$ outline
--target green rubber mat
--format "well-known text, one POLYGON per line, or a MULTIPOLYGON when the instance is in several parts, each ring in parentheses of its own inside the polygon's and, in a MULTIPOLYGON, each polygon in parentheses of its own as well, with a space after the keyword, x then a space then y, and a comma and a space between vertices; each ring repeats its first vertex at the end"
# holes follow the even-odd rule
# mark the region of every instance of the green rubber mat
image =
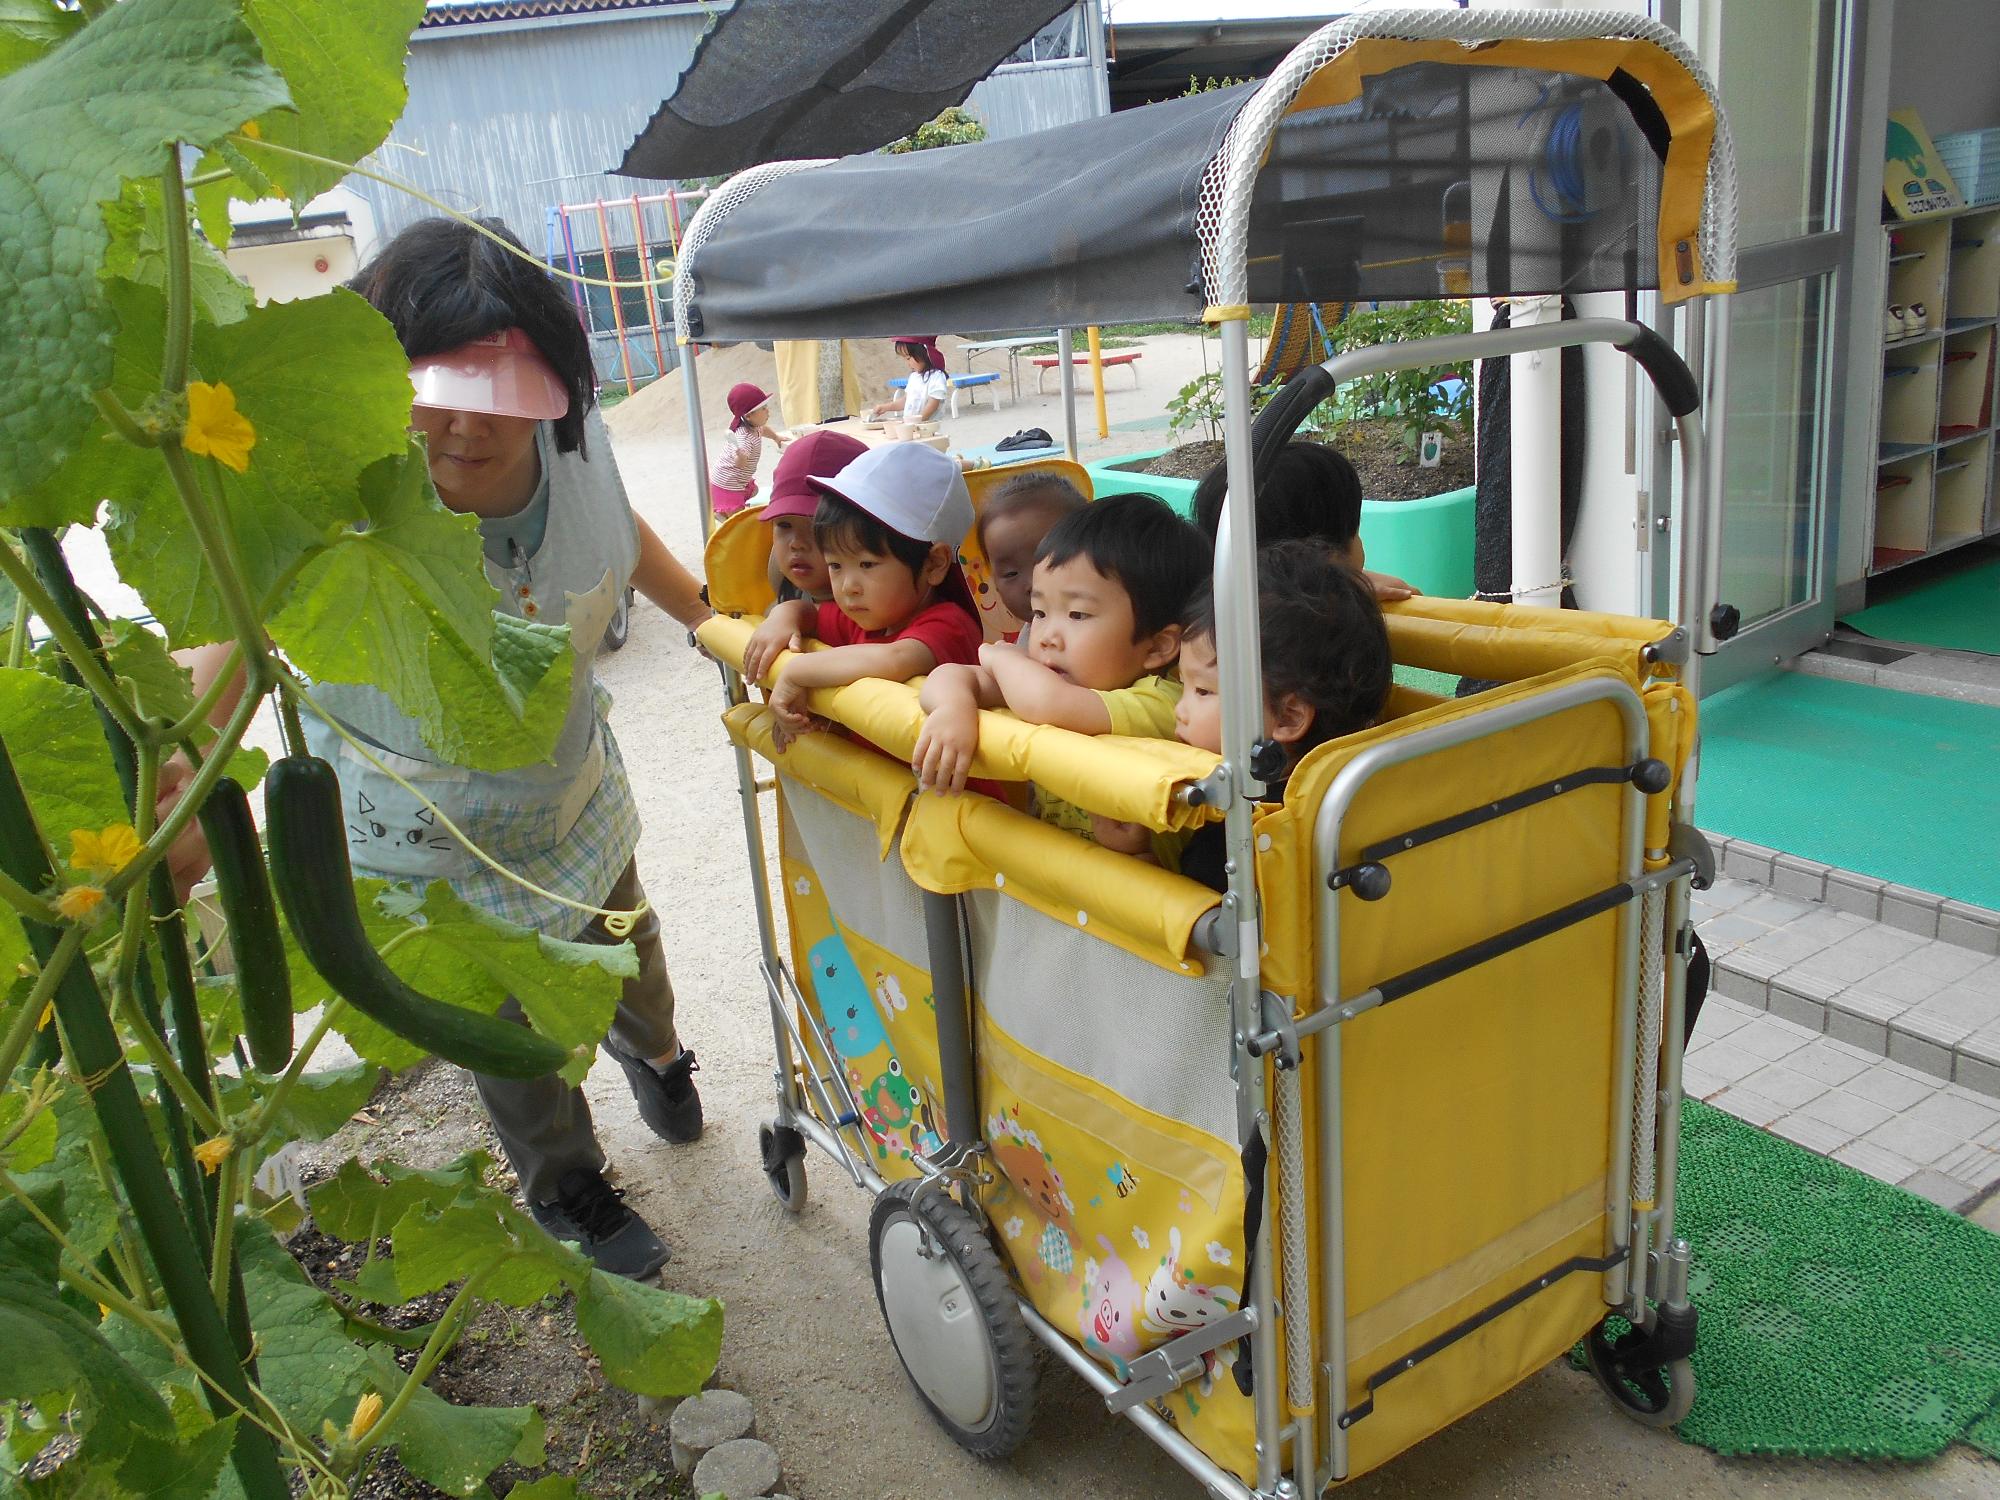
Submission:
POLYGON ((1393 668, 1393 679, 1398 684, 1450 700, 1455 696, 1459 679, 1457 675, 1441 673, 1397 663, 1393 668))
POLYGON ((1695 820, 1707 830, 1985 907, 2000 908, 2000 860, 1993 856, 2000 822, 2000 709, 1795 673, 1782 673, 1726 690, 1702 703, 1702 748, 1695 820))
POLYGON ((2000 1456, 2000 1237, 1931 1203, 1753 1128, 1715 1109, 1691 1100, 1684 1105, 1678 1221, 1695 1252, 1690 1292, 1699 1312, 1695 1405, 1678 1430, 1684 1439, 1723 1454, 1919 1460, 1963 1439, 2000 1456))
POLYGON ((2000 554, 1983 548, 1967 550, 1962 563, 1901 589, 1892 583, 1881 587, 1890 596, 1843 619, 1845 624, 1876 638, 2000 655, 2000 554))

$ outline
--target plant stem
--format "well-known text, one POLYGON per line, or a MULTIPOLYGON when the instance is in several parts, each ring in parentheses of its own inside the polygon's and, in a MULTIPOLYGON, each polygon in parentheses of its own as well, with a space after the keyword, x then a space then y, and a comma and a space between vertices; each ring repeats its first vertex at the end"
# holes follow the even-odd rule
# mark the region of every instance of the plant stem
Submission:
POLYGON ((161 388, 171 396, 178 396, 185 389, 191 349, 192 329, 192 290, 190 229, 179 147, 176 142, 167 146, 162 177, 164 222, 162 232, 166 261, 165 286, 167 302, 166 332, 161 369, 161 388))
MULTIPOLYGON (((70 963, 53 995, 75 1076, 89 1092, 130 1210, 139 1228, 190 1357, 213 1385, 207 1404, 218 1418, 250 1406, 251 1391, 221 1310, 211 1293, 202 1259, 171 1188, 142 1105, 96 980, 88 967, 70 963)), ((39 841, 29 834, 35 822, 4 744, 0 741, 0 861, 17 880, 32 884, 46 878, 39 841)), ((270 1437, 259 1427, 245 1423, 236 1431, 231 1458, 248 1500, 289 1500, 289 1490, 270 1437)), ((30 928, 29 937, 39 959, 48 964, 59 940, 50 928, 30 928)))
POLYGON ((275 1123, 310 1059, 326 1035, 347 1012, 347 1003, 335 996, 322 1007, 322 1014, 303 1042, 299 1044, 289 1065, 270 1094, 264 1100, 252 1122, 239 1136, 240 1147, 247 1151, 259 1143, 275 1123))
POLYGON ((222 517, 209 507, 185 450, 177 438, 162 441, 160 452, 202 550, 231 627, 244 654, 244 661, 250 680, 245 691, 261 692, 268 686, 269 670, 263 629, 241 572, 233 540, 222 517))
POLYGON ((201 696, 181 719, 156 731, 151 739, 160 746, 175 745, 195 734, 207 723, 209 715, 231 684, 242 664, 242 646, 237 644, 201 696))
POLYGON ((0 571, 21 595, 21 604, 42 620, 63 651, 72 669, 126 734, 136 740, 144 736, 144 728, 134 707, 119 691, 98 656, 43 585, 33 569, 10 546, 0 545, 0 571))
POLYGON ((146 431, 113 390, 106 388, 93 393, 93 403, 117 435, 133 446, 145 448, 156 447, 158 443, 157 437, 146 431))
POLYGON ((310 753, 301 717, 291 695, 281 691, 278 696, 278 707, 281 729, 288 753, 297 756, 304 756, 310 753))
POLYGON ((395 1396, 373 1426, 357 1442, 356 1457, 363 1456, 392 1431, 395 1422, 442 1358, 454 1344, 469 1314, 469 1309, 483 1284, 507 1257, 502 1254, 468 1277, 454 1296, 395 1396))
MULTIPOLYGON (((209 1137, 223 1133, 222 1123, 217 1114, 193 1087, 173 1057, 160 1033, 136 1003, 133 989, 114 991, 120 1017, 137 1038, 156 1075, 209 1137)), ((128 900, 144 910, 138 894, 134 893, 128 900)))
POLYGON ((105 884, 107 897, 120 896, 148 874, 195 815, 243 737, 262 700, 263 692, 246 689, 205 761, 187 785, 182 797, 159 824, 141 854, 105 884))
POLYGON ((51 906, 7 876, 0 874, 0 898, 23 918, 49 926, 57 925, 61 919, 51 906))
POLYGON ((85 935, 83 927, 72 926, 63 931, 49 956, 43 963, 41 973, 0 1045, 0 1085, 12 1077, 23 1054, 38 1029, 41 1016, 50 1003, 55 990, 82 944, 85 935))
POLYGON ((218 1168, 213 1253, 211 1260, 211 1291, 217 1306, 226 1306, 229 1299, 229 1270, 232 1263, 238 1199, 241 1195, 241 1166, 243 1159, 242 1152, 233 1146, 218 1168))

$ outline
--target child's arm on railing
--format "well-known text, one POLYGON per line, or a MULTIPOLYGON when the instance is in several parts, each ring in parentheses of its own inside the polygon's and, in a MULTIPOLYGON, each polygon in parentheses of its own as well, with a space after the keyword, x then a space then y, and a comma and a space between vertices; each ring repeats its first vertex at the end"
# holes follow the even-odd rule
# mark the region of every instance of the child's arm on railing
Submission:
POLYGON ((743 676, 750 682, 760 682, 776 657, 784 651, 801 651, 804 641, 816 635, 817 607, 808 600, 791 600, 775 604, 763 622, 753 631, 745 649, 743 660, 743 676))
POLYGON ((934 669, 927 677, 919 701, 927 716, 913 753, 912 766, 921 789, 955 793, 963 791, 978 744, 980 707, 1001 707, 1003 702, 992 674, 983 667, 947 663, 934 669))
POLYGON ((1025 722, 1055 726, 1086 734, 1106 734, 1114 729, 1110 712, 1099 692, 1075 685, 1031 658, 1017 646, 990 643, 980 648, 981 667, 990 673, 1006 706, 1025 722))
POLYGON ((807 704, 808 696, 814 689, 844 686, 870 677, 902 682, 929 672, 936 666, 936 656, 929 646, 913 638, 837 647, 792 657, 781 670, 768 698, 782 745, 814 726, 807 704))

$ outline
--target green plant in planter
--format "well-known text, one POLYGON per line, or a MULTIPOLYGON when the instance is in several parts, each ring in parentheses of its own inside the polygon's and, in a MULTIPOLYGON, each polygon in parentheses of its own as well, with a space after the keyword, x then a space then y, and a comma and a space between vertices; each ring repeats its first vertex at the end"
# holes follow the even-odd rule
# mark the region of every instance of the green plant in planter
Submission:
MULTIPOLYGON (((1470 366, 1450 365, 1390 372, 1363 378, 1344 386, 1332 407, 1323 407, 1313 431, 1323 431, 1338 422, 1388 417, 1401 422, 1406 462, 1415 461, 1426 430, 1443 430, 1462 438, 1469 438, 1472 403, 1470 366), (1460 382, 1455 391, 1445 392, 1435 387, 1453 377, 1460 382)), ((1354 310, 1330 331, 1338 351, 1471 331, 1470 305, 1461 301, 1429 300, 1354 310)))
POLYGON ((388 322, 349 292, 259 308, 189 221, 226 243, 231 197, 310 199, 378 145, 404 104, 403 58, 423 0, 389 0, 357 11, 342 0, 87 0, 77 9, 17 0, 0 22, 0 616, 0 1333, 0 1485, 31 1463, 48 1494, 336 1496, 384 1450, 438 1489, 470 1496, 502 1461, 540 1462, 540 1419, 532 1408, 453 1407, 424 1384, 484 1300, 522 1307, 564 1290, 609 1379, 643 1394, 688 1394, 703 1385, 720 1348, 720 1305, 607 1277, 511 1207, 475 1159, 432 1174, 350 1162, 311 1199, 325 1227, 392 1247, 331 1296, 309 1283, 276 1240, 297 1209, 256 1189, 259 1170, 290 1141, 330 1136, 369 1096, 381 1074, 435 1053, 490 1068, 587 1070, 633 952, 555 942, 472 911, 441 883, 419 893, 348 878, 343 839, 318 819, 301 715, 316 712, 309 678, 373 681, 418 721, 441 759, 494 770, 543 759, 556 736, 573 656, 565 633, 496 614, 473 521, 444 510, 410 434, 408 365, 388 322), (199 815, 215 845, 232 975, 211 975, 166 870, 167 847, 199 815), (117 566, 159 625, 108 618, 76 590, 56 539, 62 527, 101 525, 117 566), (169 649, 228 642, 247 686, 220 732, 169 649), (275 698, 287 749, 265 792, 275 833, 268 861, 241 804, 265 764, 241 743, 254 714, 275 698), (391 1352, 410 1337, 357 1316, 358 1301, 395 1301, 457 1285, 406 1373, 391 1352), (155 820, 161 767, 176 752, 197 767, 172 813, 155 820), (315 1052, 337 1033, 364 1059, 349 1069, 314 1068, 315 1052), (492 1015, 507 994, 521 996, 533 1028, 499 1027, 492 1015), (317 1006, 318 1020, 294 1049, 292 1013, 317 1006))
POLYGON ((881 148, 885 154, 902 154, 941 147, 973 143, 986 139, 986 128, 978 118, 962 107, 949 107, 908 135, 881 148))
MULTIPOLYGON (((1176 437, 1199 427, 1209 441, 1220 441, 1224 411, 1222 379, 1219 371, 1210 371, 1196 377, 1182 386, 1167 404, 1170 434, 1176 437)), ((1277 384, 1252 387, 1252 412, 1261 411, 1278 389, 1277 384)))

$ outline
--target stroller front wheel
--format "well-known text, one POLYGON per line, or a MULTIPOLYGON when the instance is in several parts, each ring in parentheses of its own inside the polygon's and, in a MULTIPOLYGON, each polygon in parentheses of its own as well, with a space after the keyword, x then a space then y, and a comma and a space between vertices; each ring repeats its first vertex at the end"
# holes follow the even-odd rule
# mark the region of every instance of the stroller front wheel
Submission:
POLYGON ((807 1179, 804 1137, 793 1127, 772 1123, 761 1126, 759 1132, 760 1159, 771 1190, 786 1212, 796 1215, 802 1212, 807 1200, 807 1179))
POLYGON ((1629 1329, 1615 1340, 1607 1338, 1602 1323, 1584 1339, 1585 1360, 1594 1377, 1624 1414, 1642 1425, 1657 1428, 1672 1428, 1687 1416, 1695 1399, 1696 1385, 1690 1359, 1680 1358, 1655 1366, 1636 1366, 1620 1356, 1632 1354, 1648 1340, 1639 1331, 1629 1329))
POLYGON ((959 1445, 982 1458, 1004 1458, 1026 1438, 1032 1419, 1038 1379, 1037 1353, 1004 1269, 977 1221, 939 1185, 903 1180, 878 1196, 870 1220, 870 1255, 879 1304, 905 1371, 933 1416, 959 1445))

